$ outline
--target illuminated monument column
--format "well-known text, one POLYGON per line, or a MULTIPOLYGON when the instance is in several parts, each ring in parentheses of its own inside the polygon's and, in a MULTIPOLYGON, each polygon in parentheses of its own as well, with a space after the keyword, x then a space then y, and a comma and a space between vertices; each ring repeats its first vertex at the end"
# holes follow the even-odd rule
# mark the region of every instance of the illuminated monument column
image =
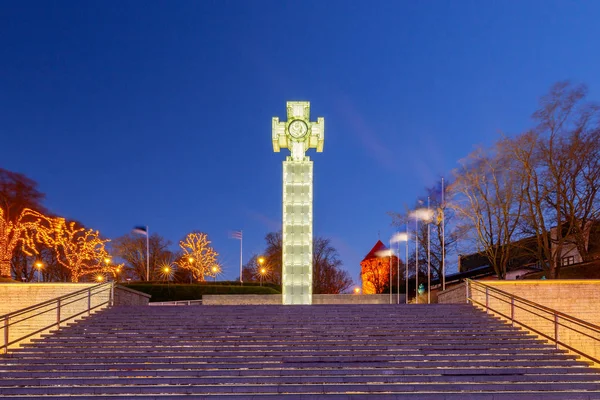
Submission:
POLYGON ((318 118, 317 122, 310 122, 310 102, 287 102, 287 122, 280 122, 278 117, 274 117, 272 123, 272 130, 273 150, 278 153, 281 148, 288 148, 291 153, 283 163, 283 185, 282 272, 282 288, 283 304, 312 304, 312 246, 313 242, 312 237, 313 213, 312 209, 313 197, 313 163, 305 153, 310 148, 315 148, 317 152, 322 152, 324 140, 324 118, 318 118))

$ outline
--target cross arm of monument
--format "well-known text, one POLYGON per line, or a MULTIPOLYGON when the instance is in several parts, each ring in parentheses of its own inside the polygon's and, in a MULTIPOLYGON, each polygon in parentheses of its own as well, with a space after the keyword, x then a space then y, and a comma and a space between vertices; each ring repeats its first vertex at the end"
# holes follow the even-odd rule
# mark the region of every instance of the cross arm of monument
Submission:
POLYGON ((287 137, 285 133, 285 122, 280 122, 278 117, 273 117, 272 122, 272 132, 273 152, 280 152, 280 148, 288 148, 288 141, 287 137))
POLYGON ((316 122, 311 122, 311 135, 309 139, 309 148, 315 148, 317 152, 322 152, 324 143, 324 117, 319 117, 316 122))

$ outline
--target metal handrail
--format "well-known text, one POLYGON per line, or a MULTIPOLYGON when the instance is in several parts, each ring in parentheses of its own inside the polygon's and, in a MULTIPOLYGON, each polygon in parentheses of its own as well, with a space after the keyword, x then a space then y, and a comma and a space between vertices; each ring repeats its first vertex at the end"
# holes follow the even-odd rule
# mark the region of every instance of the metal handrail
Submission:
POLYGON ((591 323, 515 295, 501 290, 481 282, 466 279, 467 295, 467 301, 485 308, 487 312, 491 311, 511 321, 512 325, 517 324, 553 342, 557 348, 562 346, 576 353, 599 364, 600 360, 564 342, 559 339, 559 326, 563 327, 579 334, 583 335, 600 343, 600 338, 592 336, 579 330, 565 324, 564 322, 570 323, 589 330, 596 334, 600 334, 600 326, 591 323), (554 337, 551 336, 515 319, 515 308, 520 309, 554 324, 554 337), (510 305, 511 309, 510 316, 489 306, 489 301, 490 297, 510 305), (485 304, 474 299, 472 295, 473 290, 477 291, 485 294, 485 304), (550 315, 553 317, 547 317, 516 303, 522 303, 526 306, 550 315), (494 294, 510 298, 507 300, 494 294), (559 323, 559 319, 564 320, 559 323))
POLYGON ((0 354, 6 354, 10 346, 49 329, 55 325, 58 329, 62 323, 75 318, 86 313, 90 315, 91 311, 95 309, 106 305, 111 306, 113 302, 114 294, 114 282, 106 282, 80 290, 55 298, 6 314, 0 316, 0 318, 3 322, 0 329, 3 329, 3 344, 0 348, 0 354), (50 324, 9 342, 9 327, 50 312, 56 312, 56 321, 50 324), (61 308, 82 300, 87 296, 87 308, 75 314, 70 315, 65 318, 61 318, 61 308), (109 293, 108 300, 92 307, 91 302, 92 296, 98 294, 106 292, 108 289, 109 293), (29 315, 27 314, 43 309, 36 313, 29 315), (23 318, 14 320, 20 316, 24 316, 23 318), (56 304, 53 308, 48 307, 56 304))

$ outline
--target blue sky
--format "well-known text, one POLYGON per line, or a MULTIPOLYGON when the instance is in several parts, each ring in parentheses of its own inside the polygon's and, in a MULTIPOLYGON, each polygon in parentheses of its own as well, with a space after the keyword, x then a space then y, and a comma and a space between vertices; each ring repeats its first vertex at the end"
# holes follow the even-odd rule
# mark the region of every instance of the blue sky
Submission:
POLYGON ((244 260, 264 249, 263 235, 281 226, 281 165, 286 153, 273 153, 271 145, 271 117, 285 118, 286 100, 311 100, 312 118, 325 117, 326 125, 324 153, 309 152, 314 163, 314 233, 331 238, 351 276, 358 281, 359 263, 380 236, 385 241, 394 232, 387 211, 403 210, 443 175, 447 176, 476 144, 491 145, 501 132, 512 135, 528 128, 539 97, 555 82, 566 79, 589 85, 591 100, 600 98, 600 1, 303 1, 5 1, 0 4, 0 167, 21 172, 38 181, 52 212, 80 221, 110 237, 120 236, 136 225, 146 225, 175 243, 193 229, 208 233, 225 267, 225 278, 235 279, 239 271, 239 242, 228 238, 229 230, 244 230, 244 260))

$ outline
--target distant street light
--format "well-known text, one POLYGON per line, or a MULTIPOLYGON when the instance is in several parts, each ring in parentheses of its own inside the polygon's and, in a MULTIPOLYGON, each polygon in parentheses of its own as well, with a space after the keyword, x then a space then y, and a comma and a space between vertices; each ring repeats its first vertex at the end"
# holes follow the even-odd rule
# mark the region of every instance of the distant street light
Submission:
POLYGON ((262 266, 265 262, 265 258, 261 256, 257 260, 260 267, 259 269, 260 281, 260 286, 262 286, 263 275, 266 273, 266 269, 262 266))
POLYGON ((40 261, 36 261, 35 264, 34 264, 37 269, 38 274, 37 281, 40 282, 41 282, 42 273, 41 272, 42 267, 43 269, 44 264, 40 261))
POLYGON ((358 295, 359 293, 360 295, 361 289, 359 287, 355 287, 354 289, 354 293, 358 295))
POLYGON ((214 275, 214 281, 216 282, 218 271, 219 273, 219 268, 217 266, 213 266, 212 268, 212 272, 214 275))

